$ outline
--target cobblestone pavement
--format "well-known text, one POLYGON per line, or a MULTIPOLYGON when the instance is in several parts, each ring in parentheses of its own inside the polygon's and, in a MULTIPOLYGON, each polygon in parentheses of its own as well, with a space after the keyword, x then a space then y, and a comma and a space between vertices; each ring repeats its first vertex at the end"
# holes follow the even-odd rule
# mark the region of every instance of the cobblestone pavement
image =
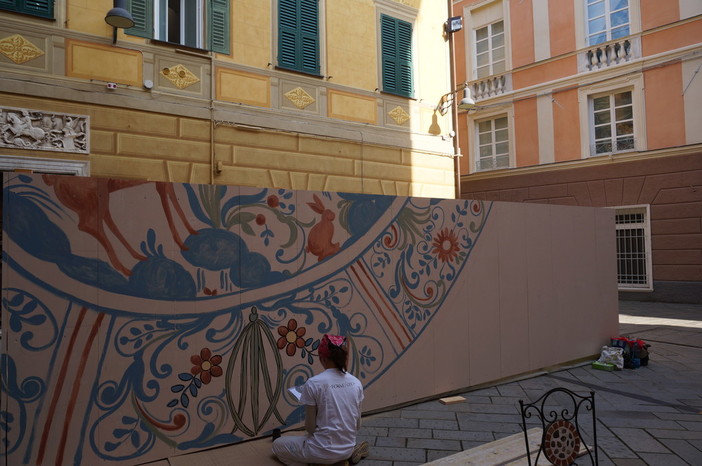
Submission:
POLYGON ((599 461, 601 465, 702 465, 702 305, 669 304, 622 301, 620 305, 620 334, 639 337, 652 345, 649 365, 638 369, 609 372, 593 370, 588 364, 465 393, 466 402, 450 405, 429 401, 363 418, 361 439, 370 443, 370 456, 361 462, 361 466, 399 466, 420 465, 521 431, 518 399, 534 400, 551 388, 561 386, 585 394, 591 390, 595 391, 599 461))

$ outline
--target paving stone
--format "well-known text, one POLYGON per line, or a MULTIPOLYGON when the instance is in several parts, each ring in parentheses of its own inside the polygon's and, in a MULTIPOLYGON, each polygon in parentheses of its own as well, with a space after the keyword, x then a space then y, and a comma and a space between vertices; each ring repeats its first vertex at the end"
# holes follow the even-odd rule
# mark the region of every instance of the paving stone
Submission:
POLYGON ((632 459, 621 459, 617 458, 612 460, 616 466, 648 466, 647 463, 642 460, 638 458, 632 459))
POLYGON ((629 428, 620 428, 616 427, 611 429, 614 434, 622 440, 630 449, 638 454, 642 452, 663 453, 670 453, 666 447, 645 431, 641 429, 629 428))
MULTIPOLYGON (((651 419, 639 419, 624 417, 618 417, 614 416, 609 418, 604 418, 603 422, 604 422, 610 427, 625 428, 656 429, 666 429, 671 430, 682 429, 681 425, 675 421, 662 420, 657 418, 651 419)), ((598 418, 603 419, 598 416, 598 418)))
POLYGON ((436 439, 410 438, 407 441, 407 447, 412 448, 421 448, 431 450, 461 451, 462 449, 460 441, 456 440, 436 439))
POLYGON ((364 466, 393 466, 393 462, 391 461, 374 460, 366 458, 367 459, 362 460, 361 464, 364 466))
POLYGON ((655 438, 660 439, 665 438, 674 439, 697 440, 702 440, 702 432, 696 431, 674 430, 652 429, 647 429, 647 432, 655 438))
POLYGON ((378 437, 376 440, 375 445, 379 447, 406 447, 407 439, 403 437, 378 437))
POLYGON ((679 424, 689 431, 702 431, 702 422, 695 422, 679 421, 679 424))
POLYGON ((369 446, 372 446, 376 444, 376 439, 379 438, 386 438, 384 437, 367 436, 363 435, 357 435, 356 438, 356 443, 359 444, 364 441, 367 442, 369 446))
POLYGON ((393 466, 420 466, 424 464, 424 461, 420 462, 397 461, 396 461, 394 463, 393 461, 393 466))
POLYGON ((458 422, 454 420, 443 420, 423 419, 419 419, 419 427, 424 429, 447 430, 458 430, 458 422))
POLYGON ((491 432, 479 431, 471 431, 457 430, 453 431, 449 430, 433 430, 433 438, 442 439, 462 440, 467 441, 473 441, 483 443, 490 442, 496 439, 491 432))
POLYGON ((672 454, 641 453, 640 455, 647 465, 652 466, 688 466, 685 461, 672 454))
POLYGON ((488 387, 486 388, 485 388, 469 392, 462 396, 500 396, 500 394, 496 387, 488 387))
POLYGON ((702 465, 702 452, 694 446, 685 440, 673 439, 662 439, 661 442, 672 452, 687 462, 693 465, 702 465))
POLYGON ((461 442, 463 451, 468 450, 482 445, 486 442, 482 442, 470 441, 462 440, 461 442))
POLYGON ((472 404, 470 412, 479 413, 511 414, 518 413, 519 409, 518 405, 500 404, 472 404))
POLYGON ((524 390, 517 384, 511 384, 507 385, 501 385, 497 387, 499 392, 500 396, 505 396, 521 398, 523 399, 526 398, 526 394, 524 390))
POLYGON ((637 458, 637 455, 622 442, 619 438, 615 437, 613 433, 606 428, 602 429, 598 428, 598 437, 597 441, 598 445, 598 449, 604 450, 610 458, 626 459, 631 458, 637 458))
POLYGON ((415 428, 419 427, 419 419, 391 418, 375 418, 371 419, 363 419, 362 424, 363 426, 374 427, 396 427, 415 428))
POLYGON ((418 438, 432 438, 432 431, 428 429, 421 429, 399 428, 389 428, 389 432, 387 436, 392 437, 418 438))
POLYGON ((497 397, 497 396, 491 398, 493 404, 497 405, 498 404, 515 406, 518 411, 519 401, 519 400, 524 398, 516 397, 512 397, 508 396, 502 397, 497 397))
POLYGON ((470 394, 464 394, 463 397, 466 398, 466 402, 462 403, 463 404, 471 404, 475 403, 480 404, 487 404, 491 403, 491 397, 487 396, 481 396, 470 394))
MULTIPOLYGON (((368 459, 378 460, 401 461, 416 462, 421 463, 426 462, 426 453, 424 449, 399 448, 393 447, 374 447, 370 452, 368 459)), ((365 461, 359 464, 365 464, 365 461)))
POLYGON ((492 432, 499 433, 506 433, 510 434, 512 433, 521 432, 521 428, 519 424, 515 423, 498 423, 479 421, 463 421, 459 419, 459 426, 462 431, 492 432))
POLYGON ((364 436, 372 436, 376 437, 383 436, 388 436, 388 428, 367 426, 362 426, 358 433, 364 436))
POLYGON ((435 461, 436 460, 447 457, 456 453, 455 451, 428 450, 427 455, 427 462, 435 461))
MULTIPOLYGON (((522 420, 520 414, 515 412, 514 414, 502 414, 480 413, 456 413, 456 418, 459 422, 468 421, 468 422, 475 421, 481 421, 497 423, 514 423, 521 424, 522 420)), ((667 421, 659 421, 663 423, 667 421)))
POLYGON ((417 418, 418 419, 434 419, 455 420, 457 415, 454 412, 432 411, 408 410, 403 410, 402 414, 402 418, 411 419, 417 418))

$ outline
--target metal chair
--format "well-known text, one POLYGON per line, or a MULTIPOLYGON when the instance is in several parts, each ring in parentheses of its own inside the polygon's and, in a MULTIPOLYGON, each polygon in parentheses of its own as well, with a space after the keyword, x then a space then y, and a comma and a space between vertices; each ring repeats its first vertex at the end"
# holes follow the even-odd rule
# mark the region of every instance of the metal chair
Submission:
POLYGON ((589 396, 582 396, 570 390, 561 387, 552 389, 530 404, 519 399, 520 410, 525 438, 527 454, 529 465, 537 465, 541 455, 551 464, 558 466, 568 466, 576 463, 577 458, 588 458, 593 465, 598 465, 595 406, 594 394, 592 390, 589 396), (533 415, 540 422, 542 429, 542 439, 533 462, 527 435, 527 422, 533 415), (580 419, 584 416, 586 420, 590 418, 590 413, 592 418, 592 440, 591 445, 583 438, 580 419))

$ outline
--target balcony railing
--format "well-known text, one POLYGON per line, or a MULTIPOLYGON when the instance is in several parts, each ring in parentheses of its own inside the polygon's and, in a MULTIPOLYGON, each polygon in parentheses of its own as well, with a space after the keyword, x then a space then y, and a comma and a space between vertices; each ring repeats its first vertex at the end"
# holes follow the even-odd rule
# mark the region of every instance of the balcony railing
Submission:
POLYGON ((590 71, 602 69, 627 62, 640 56, 639 37, 628 37, 599 44, 590 47, 581 53, 579 59, 580 67, 581 71, 589 70, 590 71))
POLYGON ((510 74, 505 73, 501 75, 495 75, 484 78, 480 80, 474 81, 468 84, 473 97, 476 101, 501 95, 511 90, 511 83, 510 74))

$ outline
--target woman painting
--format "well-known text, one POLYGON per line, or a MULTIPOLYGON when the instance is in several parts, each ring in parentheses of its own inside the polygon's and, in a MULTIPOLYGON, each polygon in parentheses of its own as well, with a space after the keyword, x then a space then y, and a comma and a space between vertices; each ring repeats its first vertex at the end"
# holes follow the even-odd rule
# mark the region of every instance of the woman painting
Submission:
POLYGON ((361 382, 355 377, 347 372, 348 356, 348 346, 345 337, 334 335, 324 335, 318 349, 319 359, 325 371, 307 380, 301 389, 301 401, 305 406, 305 427, 308 435, 280 437, 274 440, 272 449, 277 458, 284 463, 291 466, 303 466, 309 464, 341 464, 356 463, 369 454, 366 441, 356 447, 356 436, 361 424, 361 403, 363 399, 363 388, 361 382))

